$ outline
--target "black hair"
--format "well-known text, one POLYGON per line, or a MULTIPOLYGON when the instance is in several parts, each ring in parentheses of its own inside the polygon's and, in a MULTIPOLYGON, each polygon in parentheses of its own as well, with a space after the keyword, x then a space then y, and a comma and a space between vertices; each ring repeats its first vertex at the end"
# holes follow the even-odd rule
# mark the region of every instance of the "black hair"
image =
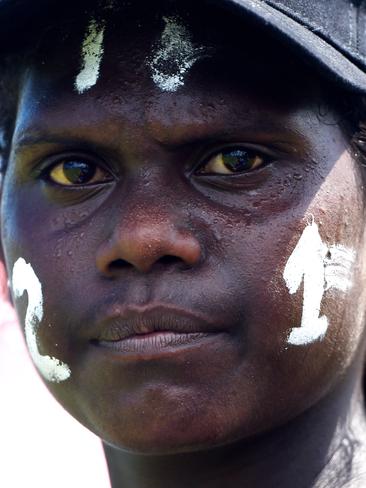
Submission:
POLYGON ((338 118, 335 123, 339 125, 350 144, 350 148, 353 156, 360 164, 362 168, 362 172, 364 177, 366 176, 366 95, 360 94, 348 93, 338 88, 330 91, 327 97, 328 102, 336 113, 338 118))

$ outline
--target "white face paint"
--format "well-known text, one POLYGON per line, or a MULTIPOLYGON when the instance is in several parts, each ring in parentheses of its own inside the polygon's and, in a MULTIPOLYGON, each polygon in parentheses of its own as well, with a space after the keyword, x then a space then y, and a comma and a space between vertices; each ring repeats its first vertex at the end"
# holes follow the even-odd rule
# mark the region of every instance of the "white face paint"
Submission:
POLYGON ((161 35, 161 39, 151 57, 147 62, 152 74, 152 78, 154 82, 162 91, 173 92, 184 85, 184 78, 188 71, 196 62, 209 54, 208 48, 201 46, 195 46, 192 42, 189 30, 184 26, 180 20, 174 17, 162 17, 166 25, 161 35))
POLYGON ((314 221, 305 228, 301 237, 286 265, 283 276, 290 293, 295 294, 304 280, 304 297, 301 324, 291 330, 288 340, 289 344, 296 345, 306 345, 324 338, 328 328, 328 318, 324 315, 320 317, 320 309, 324 292, 332 288, 345 292, 351 287, 351 269, 355 259, 355 252, 339 245, 328 246, 322 242, 317 225, 314 221))
POLYGON ((45 379, 49 381, 58 383, 66 380, 70 377, 71 373, 69 366, 54 357, 44 356, 39 353, 37 341, 37 329, 43 317, 43 301, 42 286, 31 265, 25 262, 24 258, 19 258, 14 265, 13 269, 12 282, 13 293, 16 298, 21 297, 26 291, 28 295, 28 305, 25 320, 25 331, 26 341, 32 358, 36 366, 45 379))
POLYGON ((103 23, 98 24, 96 20, 92 18, 89 23, 81 49, 82 61, 81 71, 76 78, 75 85, 76 90, 81 94, 96 84, 99 76, 101 62, 104 51, 103 45, 105 26, 103 23))
POLYGON ((329 248, 325 262, 325 277, 326 285, 325 289, 326 291, 332 288, 345 292, 351 287, 350 274, 350 270, 355 260, 355 252, 340 245, 331 245, 329 248))

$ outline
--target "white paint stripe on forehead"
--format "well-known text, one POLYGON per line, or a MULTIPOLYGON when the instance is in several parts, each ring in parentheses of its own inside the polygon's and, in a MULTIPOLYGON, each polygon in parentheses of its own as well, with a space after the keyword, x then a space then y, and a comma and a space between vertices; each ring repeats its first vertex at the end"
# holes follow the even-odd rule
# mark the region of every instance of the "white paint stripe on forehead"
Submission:
POLYGON ((291 329, 288 339, 289 344, 298 346, 310 344, 324 338, 328 328, 328 318, 324 316, 320 317, 320 309, 324 292, 332 288, 345 292, 351 287, 351 271, 355 258, 355 252, 340 245, 333 245, 329 247, 322 242, 317 224, 313 221, 304 230, 286 265, 283 276, 290 294, 296 294, 303 280, 304 284, 304 292, 301 325, 291 329))
POLYGON ((45 379, 51 382, 59 383, 66 380, 70 377, 71 373, 69 366, 56 358, 42 355, 39 352, 37 341, 37 329, 43 318, 43 297, 41 284, 31 265, 22 258, 19 258, 14 265, 12 276, 12 287, 15 298, 21 297, 26 291, 28 295, 28 303, 25 320, 25 332, 26 340, 30 354, 36 366, 45 379))
POLYGON ((147 63, 151 71, 153 82, 163 91, 174 92, 180 87, 184 85, 184 77, 195 63, 209 54, 209 48, 202 46, 196 46, 192 43, 190 33, 188 29, 178 17, 162 17, 165 23, 165 27, 162 33, 161 38, 154 52, 147 63))
POLYGON ((102 22, 98 23, 93 17, 90 21, 86 31, 81 50, 82 62, 81 71, 77 76, 75 82, 75 89, 81 94, 95 85, 98 79, 104 50, 103 44, 104 40, 105 24, 102 22))

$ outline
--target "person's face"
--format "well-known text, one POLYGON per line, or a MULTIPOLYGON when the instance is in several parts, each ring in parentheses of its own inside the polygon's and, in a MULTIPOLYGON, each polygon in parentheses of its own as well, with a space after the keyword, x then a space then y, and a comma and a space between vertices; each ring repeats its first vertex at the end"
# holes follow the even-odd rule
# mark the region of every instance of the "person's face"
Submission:
MULTIPOLYGON (((20 257, 31 265, 28 286, 42 285, 43 309, 34 328, 38 353, 62 362, 64 377, 59 381, 46 381, 51 392, 71 414, 109 443, 127 449, 146 452, 174 452, 211 447, 270 430, 312 406, 336 384, 355 357, 362 335, 364 297, 359 293, 364 250, 362 177, 340 128, 319 118, 319 97, 293 65, 273 43, 254 28, 237 48, 214 45, 184 74, 182 86, 168 92, 154 82, 149 64, 165 23, 161 19, 150 27, 106 29, 103 60, 98 81, 81 95, 73 86, 79 70, 80 43, 66 42, 63 50, 48 46, 48 55, 29 70, 22 91, 2 200, 2 237, 9 277, 20 257), (314 262, 327 269, 337 283, 330 287, 314 262), (301 326, 307 329, 301 341, 290 340, 292 330, 301 326), (304 232, 309 236, 304 250, 296 246, 304 232), (311 323, 322 327, 327 320, 323 335, 311 329, 311 323), (253 42, 257 34, 264 47, 253 42)), ((27 299, 17 283, 15 304, 22 321, 26 323, 27 299)), ((193 27, 194 43, 208 44, 193 27)), ((33 302, 40 299, 33 288, 33 302)))

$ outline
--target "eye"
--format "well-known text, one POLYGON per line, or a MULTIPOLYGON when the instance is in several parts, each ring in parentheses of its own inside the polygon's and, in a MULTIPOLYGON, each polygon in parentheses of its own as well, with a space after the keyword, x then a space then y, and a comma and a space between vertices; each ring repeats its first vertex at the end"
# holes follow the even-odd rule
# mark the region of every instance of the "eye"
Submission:
POLYGON ((83 158, 70 158, 60 162, 52 167, 52 168, 46 171, 46 176, 48 180, 59 185, 66 186, 82 186, 96 184, 111 180, 111 174, 96 164, 83 158))
POLYGON ((198 174, 211 174, 230 175, 252 171, 264 165, 266 161, 264 156, 258 153, 258 151, 242 148, 228 148, 214 155, 204 164, 198 169, 198 174))

